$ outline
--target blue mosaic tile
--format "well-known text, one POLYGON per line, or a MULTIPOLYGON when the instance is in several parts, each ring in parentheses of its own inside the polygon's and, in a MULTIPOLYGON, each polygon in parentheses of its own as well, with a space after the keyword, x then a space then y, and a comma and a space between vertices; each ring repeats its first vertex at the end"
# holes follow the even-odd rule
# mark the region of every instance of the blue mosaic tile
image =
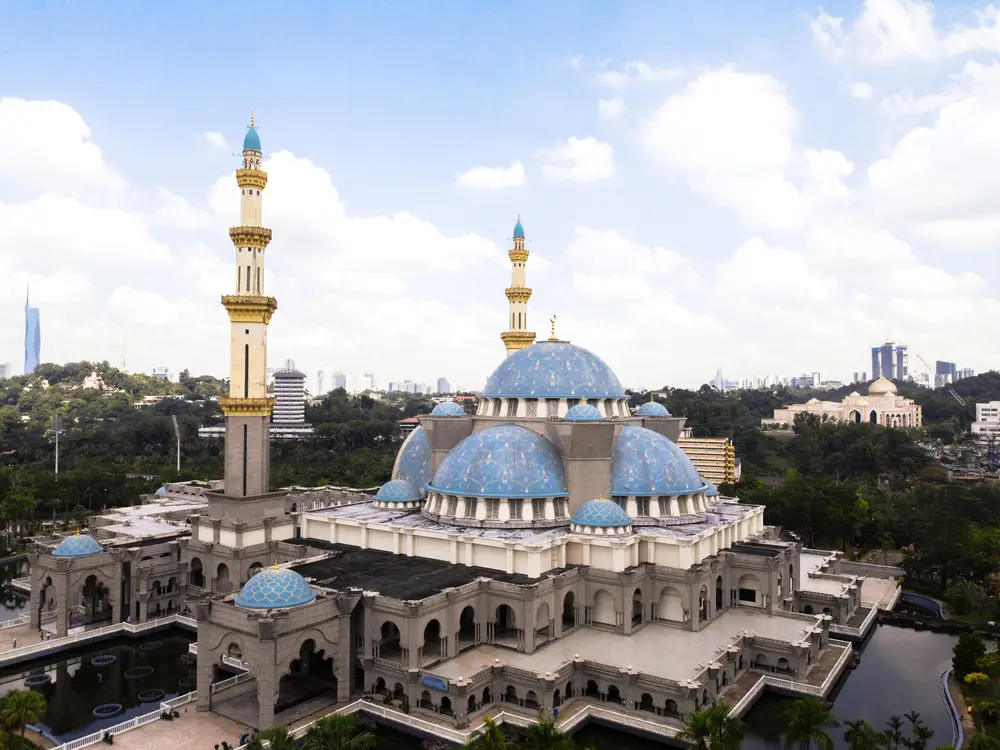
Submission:
POLYGON ((561 457, 551 443, 531 430, 512 424, 492 427, 474 434, 460 442, 443 461, 428 488, 442 493, 469 496, 505 498, 554 497, 568 495, 561 457))
POLYGON ((483 397, 491 398, 621 398, 625 396, 621 383, 605 362, 591 352, 566 342, 554 342, 542 341, 515 352, 505 359, 490 376, 483 390, 483 397))
POLYGON ((382 486, 377 493, 375 499, 380 501, 389 502, 414 502, 422 500, 423 494, 419 488, 408 480, 398 479, 394 479, 382 486))
POLYGON ((607 528, 622 527, 628 527, 632 526, 632 521, 623 509, 613 501, 604 499, 595 499, 587 502, 572 515, 571 523, 579 526, 607 528))
POLYGON ((301 575, 290 569, 281 569, 265 568, 251 578, 243 587, 236 598, 236 604, 242 607, 260 609, 273 609, 295 607, 315 600, 316 594, 301 575))
POLYGON ((423 492, 423 488, 430 481, 432 474, 432 457, 428 437, 422 427, 417 427, 406 439, 400 449, 393 469, 392 478, 408 480, 423 492))
POLYGON ((691 461, 681 448, 667 438, 651 430, 634 425, 624 425, 617 439, 612 464, 612 495, 650 496, 691 494, 702 490, 705 484, 691 461))
POLYGON ((564 418, 566 421, 601 421, 603 418, 599 411, 592 405, 588 403, 580 403, 570 408, 564 418))
POLYGON ((654 418, 661 417, 667 417, 671 416, 669 412, 663 404, 653 401, 641 403, 637 410, 636 415, 642 417, 650 417, 654 418))
POLYGON ((438 417, 465 417, 465 410, 457 403, 453 401, 445 401, 435 405, 429 416, 438 417))
POLYGON ((66 557, 72 557, 83 556, 102 552, 103 548, 90 536, 77 534, 77 535, 66 537, 59 543, 53 552, 53 556, 66 557))

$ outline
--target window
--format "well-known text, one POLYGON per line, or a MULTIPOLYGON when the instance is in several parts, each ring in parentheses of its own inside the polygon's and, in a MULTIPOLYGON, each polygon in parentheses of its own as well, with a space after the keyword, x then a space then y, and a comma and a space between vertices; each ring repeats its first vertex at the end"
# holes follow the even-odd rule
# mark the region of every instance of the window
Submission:
POLYGON ((496 417, 500 416, 501 404, 501 399, 494 399, 493 404, 493 412, 492 416, 496 417))
POLYGON ((658 508, 660 516, 669 516, 669 498, 665 497, 658 497, 658 508))
POLYGON ((565 498, 555 498, 554 501, 554 512, 557 517, 565 517, 567 514, 567 502, 565 498))
POLYGON ((613 496, 612 501, 624 510, 626 507, 627 501, 627 497, 623 496, 613 496))
POLYGON ((251 289, 250 285, 251 283, 251 274, 250 265, 246 265, 246 269, 247 289, 248 293, 251 289))
POLYGON ((533 518, 537 520, 545 518, 545 499, 536 499, 531 500, 533 518))
POLYGON ((526 417, 537 417, 537 409, 538 403, 537 399, 526 399, 526 417))
POLYGON ((515 417, 517 412, 518 399, 509 399, 507 405, 507 417, 515 417))
POLYGON ((558 407, 559 401, 556 399, 546 399, 546 417, 551 418, 558 416, 558 407))
POLYGON ((636 499, 637 505, 637 514, 641 517, 648 517, 650 514, 650 497, 639 497, 636 499))
POLYGON ((478 502, 477 498, 467 498, 465 500, 465 518, 471 519, 476 517, 477 508, 478 502))
POLYGON ((510 515, 511 520, 521 520, 523 516, 522 515, 523 501, 520 499, 509 499, 510 515))
POLYGON ((447 502, 447 508, 446 515, 455 516, 457 511, 457 497, 453 496, 449 496, 447 502))
POLYGON ((486 501, 487 519, 493 520, 498 519, 500 500, 498 499, 489 499, 486 501))
POLYGON ((686 497, 678 497, 678 504, 679 512, 682 516, 688 514, 688 502, 686 497))

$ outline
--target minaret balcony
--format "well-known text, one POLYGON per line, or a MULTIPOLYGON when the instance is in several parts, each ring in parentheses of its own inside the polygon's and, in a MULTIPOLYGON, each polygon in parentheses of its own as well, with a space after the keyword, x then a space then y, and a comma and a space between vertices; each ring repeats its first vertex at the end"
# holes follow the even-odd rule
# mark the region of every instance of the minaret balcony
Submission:
POLYGON ((515 249, 510 250, 508 254, 509 258, 512 262, 527 262, 529 255, 529 251, 525 249, 515 249))
POLYGON ((527 302, 530 298, 532 294, 532 289, 525 287, 510 287, 505 289, 505 294, 510 302, 527 302))
POLYGON ((258 398, 219 397, 218 402, 223 413, 227 417, 269 417, 278 401, 274 397, 258 398))
POLYGON ((536 336, 535 332, 519 331, 508 331, 501 333, 501 338, 507 349, 512 351, 521 349, 531 345, 534 343, 536 336))
POLYGON ((252 169, 240 169, 236 171, 236 177, 238 185, 242 188, 251 188, 264 189, 267 182, 267 173, 260 170, 252 169))
POLYGON ((221 302, 229 314, 231 322, 248 323, 262 323, 267 325, 277 308, 277 300, 272 297, 245 295, 224 295, 221 302))
POLYGON ((272 237, 272 233, 270 229, 262 227, 249 226, 230 227, 229 234, 233 243, 236 247, 264 249, 269 243, 272 237))

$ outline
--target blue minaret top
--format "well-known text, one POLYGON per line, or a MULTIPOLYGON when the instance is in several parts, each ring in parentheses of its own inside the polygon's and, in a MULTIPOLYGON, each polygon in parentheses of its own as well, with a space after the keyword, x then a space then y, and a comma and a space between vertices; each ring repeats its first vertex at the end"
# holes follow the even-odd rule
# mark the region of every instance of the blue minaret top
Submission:
POLYGON ((518 219, 515 225, 513 233, 513 239, 523 239, 525 236, 523 227, 518 216, 518 219))
POLYGON ((260 152, 262 150, 259 136, 255 128, 254 116, 251 114, 251 119, 250 126, 246 134, 243 145, 243 150, 247 152, 247 150, 260 152))

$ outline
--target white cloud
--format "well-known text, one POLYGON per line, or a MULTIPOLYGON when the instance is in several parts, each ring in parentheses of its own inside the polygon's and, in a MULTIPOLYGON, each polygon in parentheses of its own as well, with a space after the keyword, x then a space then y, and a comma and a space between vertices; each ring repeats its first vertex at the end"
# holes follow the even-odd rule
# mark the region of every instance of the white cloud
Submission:
POLYGON ((192 205, 185 199, 172 193, 164 187, 158 187, 157 191, 161 204, 154 217, 154 223, 186 230, 199 230, 208 228, 212 222, 212 215, 208 212, 192 205))
POLYGON ((623 113, 625 108, 624 101, 619 97, 614 97, 610 99, 603 99, 598 101, 598 109, 599 117, 603 120, 614 120, 619 118, 623 113))
POLYGON ((661 83, 672 80, 681 75, 682 71, 678 69, 654 68, 644 61, 631 61, 626 63, 621 70, 603 70, 598 76, 598 83, 611 88, 621 89, 632 83, 652 84, 661 83))
POLYGON ((212 131, 208 131, 202 134, 202 137, 208 145, 216 149, 225 153, 232 153, 233 149, 225 137, 220 133, 212 131))
POLYGON ((650 247, 634 242, 616 230, 598 230, 578 225, 574 230, 573 239, 566 252, 566 259, 572 266, 588 270, 607 270, 610 259, 614 259, 615 267, 630 268, 649 276, 668 276, 675 279, 676 275, 686 266, 686 261, 680 254, 662 247, 650 247))
POLYGON ((871 99, 874 93, 874 89, 871 84, 864 82, 853 82, 848 87, 848 95, 852 98, 860 100, 867 100, 871 99))
POLYGON ((463 187, 492 190, 511 188, 523 185, 526 179, 526 171, 524 165, 520 162, 516 162, 507 167, 494 167, 478 166, 458 175, 456 179, 456 184, 463 187))
POLYGON ((1000 53, 1000 9, 991 4, 972 12, 970 24, 958 22, 948 29, 939 29, 935 24, 933 3, 922 0, 865 0, 862 12, 845 29, 844 18, 832 16, 821 8, 811 24, 814 40, 837 57, 854 57, 875 62, 885 62, 910 58, 928 60, 957 57, 978 52, 1000 53))
POLYGON ((566 142, 557 144, 552 148, 536 150, 533 156, 542 161, 543 174, 548 178, 554 180, 566 180, 582 182, 594 182, 610 178, 614 173, 613 150, 611 144, 592 137, 579 138, 571 136, 566 142))

